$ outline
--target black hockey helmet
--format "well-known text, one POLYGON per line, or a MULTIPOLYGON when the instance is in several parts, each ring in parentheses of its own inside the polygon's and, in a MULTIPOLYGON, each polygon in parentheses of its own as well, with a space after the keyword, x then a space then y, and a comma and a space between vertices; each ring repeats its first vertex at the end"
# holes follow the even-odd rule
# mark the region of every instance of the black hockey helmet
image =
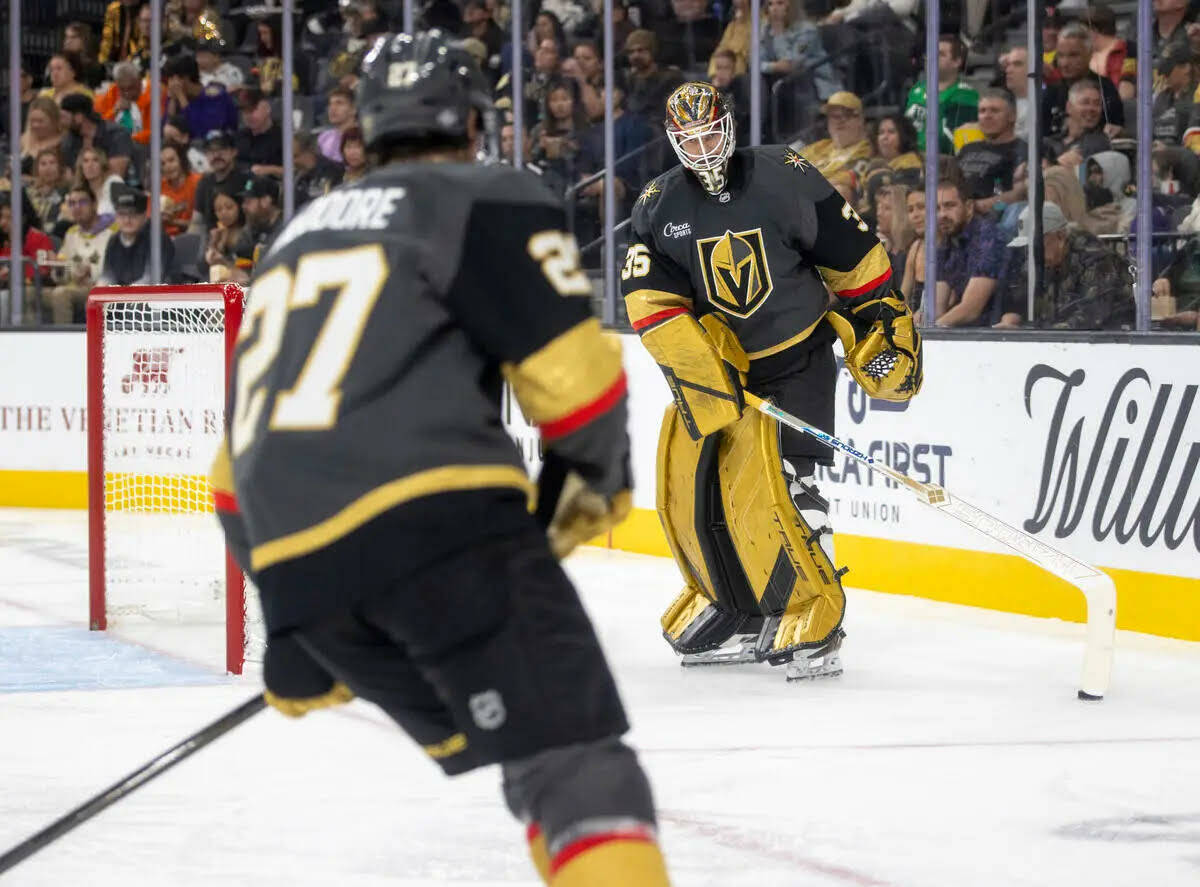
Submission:
POLYGON ((482 131, 491 137, 495 115, 486 81, 472 56, 438 29, 412 33, 400 33, 379 35, 363 61, 356 97, 366 149, 373 150, 400 143, 450 142, 468 137, 468 119, 472 108, 479 111, 482 131))

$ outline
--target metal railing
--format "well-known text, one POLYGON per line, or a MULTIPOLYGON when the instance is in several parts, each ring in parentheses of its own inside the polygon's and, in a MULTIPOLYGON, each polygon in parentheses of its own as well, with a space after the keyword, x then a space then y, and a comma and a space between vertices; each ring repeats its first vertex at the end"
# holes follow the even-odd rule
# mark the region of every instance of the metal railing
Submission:
MULTIPOLYGON (((583 245, 585 254, 603 246, 605 320, 617 317, 616 242, 629 220, 616 218, 618 202, 614 176, 603 173, 645 157, 661 143, 661 139, 616 157, 612 89, 605 89, 603 169, 567 187, 565 197, 573 219, 581 188, 600 180, 604 186, 600 198, 602 235, 583 245)), ((765 122, 772 139, 794 136, 786 119, 787 101, 802 102, 810 70, 786 76, 771 85, 765 102, 761 101, 764 82, 756 67, 750 71, 750 144, 760 143, 765 122)), ((261 15, 280 15, 284 75, 280 83, 282 144, 284 184, 281 190, 285 218, 292 210, 294 167, 292 152, 294 89, 291 75, 295 58, 294 0, 284 0, 278 5, 261 7, 261 15)), ((151 137, 149 165, 151 225, 161 224, 161 96, 162 23, 166 0, 150 3, 155 26, 151 41, 150 89, 151 97, 151 137)), ((867 104, 873 95, 890 95, 900 88, 900 72, 892 68, 894 51, 883 34, 859 29, 854 44, 826 53, 824 62, 835 66, 852 54, 858 64, 878 65, 878 83, 862 95, 867 104)), ((1137 56, 1137 154, 1134 174, 1139 195, 1151 195, 1153 182, 1151 151, 1152 53, 1144 52, 1137 56)), ((1135 258, 1138 330, 1150 329, 1150 295, 1153 268, 1152 246, 1157 236, 1136 240, 1135 258)), ((926 280, 936 280, 938 271, 936 216, 937 153, 928 151, 926 170, 926 280)), ((511 5, 510 37, 513 47, 513 95, 523 96, 526 26, 523 3, 511 5)), ((21 187, 21 108, 19 89, 9 89, 10 181, 17 192, 21 187)), ((8 0, 9 84, 20 83, 22 36, 22 0, 8 0)), ((1031 111, 1029 204, 1039 209, 1044 199, 1040 181, 1038 148, 1044 127, 1038 116, 1039 102, 1032 101, 1031 111)), ((938 83, 939 3, 928 3, 925 7, 926 83, 938 83)), ((613 0, 602 0, 599 11, 603 19, 603 63, 605 83, 614 84, 617 53, 612 24, 613 0)), ((1040 58, 1040 33, 1045 11, 1042 0, 1027 0, 1023 5, 1031 59, 1040 58)), ((1152 13, 1149 2, 1122 6, 1136 16, 1137 45, 1152 46, 1152 13)), ((1030 245, 1030 311, 1040 269, 1040 213, 1033 212, 1033 234, 1030 245)), ((25 315, 25 282, 22 274, 13 274, 10 283, 9 319, 16 323, 25 315)), ((513 102, 514 163, 524 163, 524 102, 513 102)), ((993 35, 1021 20, 1021 8, 997 16, 990 27, 993 35)), ((926 118, 932 131, 938 122, 938 89, 927 89, 926 118)), ((1142 199, 1138 206, 1138 229, 1151 230, 1152 200, 1142 199)), ((163 269, 158 239, 152 237, 152 280, 162 280, 163 269)), ((1030 96, 1041 95, 1042 65, 1033 63, 1030 67, 1030 96)), ((13 232, 23 231, 22 202, 15 193, 11 206, 13 232)), ((403 23, 410 28, 418 16, 415 0, 404 0, 403 23)), ((760 32, 752 27, 750 57, 758 61, 760 32)), ((14 255, 21 252, 21 236, 15 232, 10 248, 14 255)), ((751 0, 751 17, 761 8, 760 0, 751 0)), ((931 312, 925 318, 930 323, 936 319, 931 312)))

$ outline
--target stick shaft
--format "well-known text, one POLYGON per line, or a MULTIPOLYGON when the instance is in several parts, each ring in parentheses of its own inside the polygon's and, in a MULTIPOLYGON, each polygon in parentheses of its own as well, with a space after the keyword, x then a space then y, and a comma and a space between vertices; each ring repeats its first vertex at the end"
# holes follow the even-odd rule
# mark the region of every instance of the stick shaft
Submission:
POLYGON ((199 750, 230 731, 263 709, 265 705, 263 694, 258 693, 221 717, 164 752, 14 847, 0 855, 0 875, 7 871, 88 820, 175 766, 199 750))
POLYGON ((1084 595, 1087 603, 1087 641, 1079 694, 1081 698, 1100 698, 1106 693, 1110 677, 1115 633, 1116 591, 1111 577, 1094 567, 1080 561, 996 518, 936 485, 922 483, 861 452, 842 441, 748 392, 744 392, 746 404, 798 431, 807 434, 910 490, 924 503, 955 518, 980 533, 1005 545, 1019 555, 1045 570, 1077 587, 1084 595))

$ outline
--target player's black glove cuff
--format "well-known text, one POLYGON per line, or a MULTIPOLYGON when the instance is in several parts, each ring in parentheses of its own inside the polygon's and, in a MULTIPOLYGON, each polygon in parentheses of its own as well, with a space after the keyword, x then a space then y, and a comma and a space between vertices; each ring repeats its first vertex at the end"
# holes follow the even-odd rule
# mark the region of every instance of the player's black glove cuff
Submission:
POLYGON ((300 717, 310 711, 348 702, 353 698, 353 694, 346 685, 336 681, 300 644, 292 633, 273 636, 269 639, 264 659, 263 673, 266 690, 264 697, 269 704, 290 717, 300 717))

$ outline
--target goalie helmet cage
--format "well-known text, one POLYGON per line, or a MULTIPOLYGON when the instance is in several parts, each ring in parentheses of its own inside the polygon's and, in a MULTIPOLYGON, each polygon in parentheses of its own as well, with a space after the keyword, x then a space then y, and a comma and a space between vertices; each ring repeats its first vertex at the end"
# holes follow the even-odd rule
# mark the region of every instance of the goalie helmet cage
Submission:
POLYGON ((195 616, 215 625, 224 622, 225 670, 241 674, 247 651, 247 581, 224 545, 212 507, 207 474, 224 430, 225 392, 245 297, 241 286, 229 283, 170 286, 98 287, 89 293, 86 310, 87 332, 89 627, 105 631, 112 615, 135 615, 186 623, 195 616))

